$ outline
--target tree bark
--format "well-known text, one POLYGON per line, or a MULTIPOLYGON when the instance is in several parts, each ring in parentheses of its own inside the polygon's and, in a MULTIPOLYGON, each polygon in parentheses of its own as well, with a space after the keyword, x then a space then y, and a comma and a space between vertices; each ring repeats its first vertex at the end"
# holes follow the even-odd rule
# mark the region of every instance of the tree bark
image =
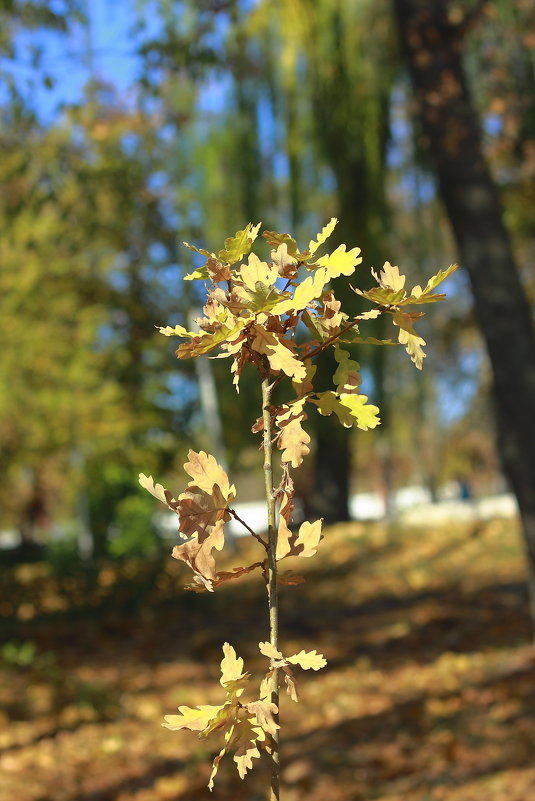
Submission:
POLYGON ((531 613, 535 621, 535 341, 530 309, 525 296, 506 227, 503 221, 499 195, 484 156, 479 120, 470 93, 462 61, 462 36, 466 29, 466 20, 454 25, 451 21, 447 0, 393 0, 403 46, 416 96, 422 126, 435 164, 440 193, 455 236, 461 263, 468 271, 473 294, 475 311, 486 345, 492 369, 499 451, 504 472, 518 500, 530 571, 531 613))

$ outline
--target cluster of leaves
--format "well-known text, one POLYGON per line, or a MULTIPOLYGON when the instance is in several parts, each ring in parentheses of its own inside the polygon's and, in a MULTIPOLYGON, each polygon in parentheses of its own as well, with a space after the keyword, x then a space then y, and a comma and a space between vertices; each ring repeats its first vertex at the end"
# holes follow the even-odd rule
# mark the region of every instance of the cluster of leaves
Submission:
MULTIPOLYGON (((225 241, 224 247, 216 253, 185 244, 206 258, 206 263, 185 278, 207 283, 208 288, 203 317, 197 320, 199 332, 187 331, 182 325, 159 327, 165 336, 178 335, 188 340, 177 347, 177 357, 183 359, 205 355, 219 347, 221 352, 215 358, 230 357, 236 390, 245 364, 255 365, 262 378, 274 375, 274 385, 289 377, 295 395, 282 405, 272 405, 269 410, 277 445, 281 452, 282 479, 276 493, 279 506, 277 557, 314 555, 321 536, 321 521, 303 524, 297 534, 291 531, 294 490, 289 468, 298 468, 309 451, 310 438, 303 425, 311 405, 323 415, 336 414, 343 426, 368 430, 379 425, 378 410, 360 390, 359 365, 342 345, 358 343, 393 345, 393 341, 361 337, 358 325, 383 313, 390 314, 399 330, 398 339, 419 369, 422 365, 424 340, 414 332, 413 324, 423 313, 406 311, 408 306, 434 302, 445 297, 432 291, 456 269, 455 265, 431 278, 426 287, 415 286, 409 295, 404 289, 405 277, 387 261, 376 279, 379 286, 367 291, 354 290, 376 307, 353 318, 344 313, 328 282, 342 275, 350 277, 361 260, 359 247, 347 250, 345 244, 318 258, 316 253, 332 233, 338 221, 334 217, 302 252, 291 235, 268 231, 263 234, 271 248, 271 262, 263 262, 250 250, 261 226, 250 224, 225 241), (313 384, 315 369, 313 359, 330 346, 338 365, 333 377, 335 389, 317 391, 313 384), (305 325, 311 337, 298 342, 297 334, 305 325), (300 281, 300 268, 307 276, 300 281)), ((208 590, 263 564, 237 568, 233 573, 217 574, 212 550, 220 551, 224 544, 224 523, 237 514, 229 507, 236 494, 223 468, 210 455, 191 451, 184 470, 193 478, 178 499, 151 478, 141 475, 140 484, 178 514, 180 535, 188 541, 173 550, 173 556, 187 563, 194 572, 194 587, 208 590)), ((253 432, 262 432, 264 424, 262 416, 253 424, 253 432)))
POLYGON ((252 760, 260 756, 260 749, 271 751, 270 739, 265 735, 273 735, 279 727, 277 720, 278 706, 270 701, 270 679, 274 670, 281 668, 284 673, 288 693, 292 700, 298 701, 297 684, 291 665, 298 665, 304 669, 319 670, 327 664, 325 658, 314 651, 308 653, 304 651, 286 658, 268 642, 260 642, 259 649, 262 654, 270 659, 270 667, 261 685, 258 699, 245 703, 240 700, 251 674, 244 671, 243 659, 238 657, 234 648, 228 642, 223 645, 224 656, 221 662, 221 675, 220 682, 226 692, 226 701, 220 705, 203 705, 193 708, 186 706, 179 707, 179 715, 166 715, 164 726, 172 730, 187 729, 198 732, 200 738, 205 738, 213 732, 224 730, 225 745, 215 757, 208 787, 212 789, 220 760, 229 750, 233 750, 238 772, 242 779, 253 765, 252 760))
MULTIPOLYGON (((422 368, 425 341, 414 331, 413 324, 423 313, 407 311, 407 307, 439 301, 445 296, 432 291, 456 269, 454 265, 432 277, 424 289, 416 285, 409 294, 404 289, 405 277, 387 261, 376 279, 378 286, 368 291, 353 289, 375 307, 353 318, 344 313, 329 283, 340 276, 351 276, 361 260, 359 247, 348 250, 344 244, 318 258, 317 254, 338 223, 334 217, 302 252, 290 235, 266 230, 263 235, 272 249, 269 263, 250 251, 261 226, 250 224, 225 241, 224 247, 216 253, 184 244, 207 259, 204 264, 185 278, 207 283, 207 296, 202 317, 196 321, 200 331, 189 331, 181 325, 160 327, 161 334, 184 337, 176 352, 181 360, 221 350, 214 358, 232 358, 233 382, 237 390, 245 364, 255 366, 262 381, 269 381, 272 389, 286 379, 292 384, 291 396, 286 402, 269 405, 251 429, 272 436, 280 451, 281 479, 273 493, 278 512, 274 552, 276 561, 291 556, 310 557, 315 554, 322 536, 322 520, 302 523, 298 531, 291 531, 294 506, 294 486, 290 470, 299 467, 309 452, 310 438, 303 426, 310 405, 323 415, 335 414, 343 426, 367 430, 379 425, 378 410, 361 391, 360 367, 344 346, 358 343, 393 345, 394 341, 361 337, 359 323, 388 313, 399 330, 398 339, 418 368, 422 368), (318 391, 313 383, 316 369, 313 359, 330 347, 338 366, 333 377, 334 389, 318 391), (305 328, 310 333, 307 340, 300 336, 305 328)), ((212 552, 224 547, 224 525, 231 517, 241 520, 231 506, 236 489, 212 455, 190 451, 185 470, 192 479, 178 498, 151 478, 141 474, 139 483, 178 515, 178 531, 185 542, 173 549, 173 556, 189 565, 195 574, 191 589, 212 591, 221 584, 260 567, 268 583, 269 541, 243 523, 268 554, 268 558, 228 572, 218 572, 212 552)), ((220 707, 181 708, 181 715, 166 718, 169 728, 189 728, 200 732, 200 737, 227 726, 226 745, 215 760, 210 787, 221 756, 233 746, 240 776, 246 772, 260 745, 269 749, 269 737, 277 729, 273 716, 279 710, 267 700, 269 673, 258 700, 244 705, 238 700, 249 677, 231 646, 225 644, 221 683, 227 691, 227 701, 220 707)), ((319 668, 325 663, 322 657, 304 653, 285 659, 275 647, 261 642, 260 651, 272 659, 271 671, 283 668, 289 692, 297 700, 294 680, 288 664, 319 668)), ((293 584, 301 579, 292 574, 278 579, 293 584)))

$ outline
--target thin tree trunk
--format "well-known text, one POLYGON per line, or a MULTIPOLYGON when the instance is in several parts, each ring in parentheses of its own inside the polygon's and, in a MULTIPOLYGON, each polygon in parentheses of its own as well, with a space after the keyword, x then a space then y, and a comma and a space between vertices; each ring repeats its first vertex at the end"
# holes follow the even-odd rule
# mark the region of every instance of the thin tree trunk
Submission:
MULTIPOLYGON (((262 381, 262 399, 264 430, 263 444, 264 458, 264 474, 268 519, 268 581, 267 585, 269 612, 270 644, 278 650, 278 595, 276 549, 277 545, 277 530, 275 524, 275 503, 273 487, 272 456, 272 438, 270 409, 271 395, 271 389, 268 377, 262 381)), ((279 801, 280 774, 279 753, 279 732, 278 728, 272 738, 273 751, 272 756, 272 774, 269 801, 279 801)), ((274 668, 271 679, 271 702, 279 708, 279 682, 278 669, 274 668)), ((275 716, 276 723, 280 722, 278 712, 275 716)))
MULTIPOLYGON (((447 0, 393 0, 403 44, 418 104, 422 125, 435 163, 440 191, 456 240, 462 265, 467 269, 472 287, 476 315, 485 340, 493 374, 493 386, 499 447, 503 468, 518 501, 530 571, 531 614, 535 619, 535 340, 530 312, 503 219, 499 196, 483 153, 479 122, 470 94, 462 62, 462 37, 467 25, 451 23, 447 0)), ((474 3, 474 8, 482 7, 483 3, 474 3)))

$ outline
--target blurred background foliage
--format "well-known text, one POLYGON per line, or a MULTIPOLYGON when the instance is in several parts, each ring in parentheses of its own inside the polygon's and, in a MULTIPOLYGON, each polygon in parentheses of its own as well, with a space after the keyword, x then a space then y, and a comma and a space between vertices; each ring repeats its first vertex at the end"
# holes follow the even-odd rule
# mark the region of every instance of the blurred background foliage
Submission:
MULTIPOLYGON (((303 243, 332 216, 339 216, 338 240, 363 249, 360 283, 387 259, 400 265, 414 283, 458 258, 408 76, 393 9, 387 0, 145 0, 108 4, 101 0, 1 0, 0 5, 0 234, 0 313, 4 329, 0 365, 0 529, 21 537, 26 546, 62 538, 84 556, 141 554, 157 547, 152 505, 139 494, 136 479, 140 469, 180 488, 181 465, 188 447, 216 448, 203 415, 194 365, 174 361, 172 344, 155 333, 155 324, 184 324, 202 301, 179 278, 193 266, 182 239, 212 249, 249 220, 294 233, 303 243)), ((448 301, 431 310, 424 322, 429 355, 422 375, 394 348, 361 349, 365 391, 381 406, 383 423, 379 431, 345 439, 331 430, 328 420, 310 421, 316 456, 299 483, 306 511, 317 509, 330 520, 346 518, 349 493, 379 491, 386 496, 406 485, 426 486, 434 499, 448 481, 466 482, 479 495, 502 490, 489 398, 492 375, 475 318, 467 277, 461 271, 447 284, 448 301)), ((526 297, 531 305, 534 296, 535 46, 533 1, 519 0, 473 3, 452 1, 444 6, 452 23, 463 23, 478 8, 462 43, 462 55, 482 127, 484 151, 503 202, 526 297)), ((253 377, 244 376, 240 397, 225 378, 226 364, 210 363, 222 421, 224 457, 243 488, 242 502, 261 496, 251 475, 256 445, 248 430, 255 393, 253 377)), ((338 288, 346 304, 356 304, 355 294, 338 288)))

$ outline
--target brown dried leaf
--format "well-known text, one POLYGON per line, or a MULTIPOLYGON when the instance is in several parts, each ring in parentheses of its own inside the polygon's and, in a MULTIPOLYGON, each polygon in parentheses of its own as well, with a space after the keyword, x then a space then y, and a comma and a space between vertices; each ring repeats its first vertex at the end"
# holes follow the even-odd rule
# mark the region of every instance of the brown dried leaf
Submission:
POLYGON ((299 699, 297 684, 296 680, 292 671, 289 666, 284 666, 283 669, 287 691, 288 694, 293 701, 297 703, 299 699))
POLYGON ((173 547, 172 558, 183 561, 190 566, 196 575, 198 581, 209 591, 213 592, 213 582, 216 577, 215 564, 215 560, 211 552, 214 546, 210 538, 205 539, 203 543, 199 543, 195 537, 184 544, 173 547))
POLYGON ((277 705, 271 702, 267 702, 262 700, 258 700, 246 704, 245 707, 250 713, 255 715, 258 725, 267 733, 275 736, 277 731, 280 727, 274 716, 278 714, 278 709, 277 705))
POLYGON ((280 337, 272 331, 268 331, 260 325, 254 325, 252 329, 255 335, 251 345, 252 349, 261 354, 266 356, 272 370, 277 373, 282 372, 291 377, 297 380, 302 380, 306 375, 306 369, 304 365, 295 355, 290 348, 288 342, 280 337))
POLYGON ((233 496, 229 500, 223 495, 219 487, 215 485, 210 493, 194 485, 190 485, 179 497, 178 513, 179 517, 179 531, 186 537, 197 537, 201 544, 208 537, 212 538, 212 546, 221 551, 224 544, 224 523, 231 518, 227 510, 229 501, 233 496))
POLYGON ((196 452, 189 449, 188 460, 184 466, 185 471, 190 475, 195 485, 207 492, 211 492, 214 485, 218 485, 223 495, 229 498, 230 496, 235 497, 235 487, 230 485, 228 477, 225 471, 212 455, 208 455, 205 451, 196 452))

